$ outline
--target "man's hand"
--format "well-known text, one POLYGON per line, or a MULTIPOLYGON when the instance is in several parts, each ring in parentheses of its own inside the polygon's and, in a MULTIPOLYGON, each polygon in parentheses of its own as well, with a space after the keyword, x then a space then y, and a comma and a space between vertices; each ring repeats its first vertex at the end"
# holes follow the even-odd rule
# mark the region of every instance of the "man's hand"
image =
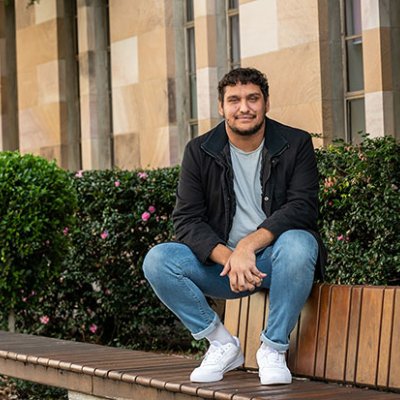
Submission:
POLYGON ((257 269, 255 262, 256 260, 255 253, 252 251, 243 247, 238 246, 231 255, 220 275, 222 276, 229 275, 231 290, 236 293, 247 291, 252 291, 262 283, 262 279, 266 277, 266 275, 257 269))
POLYGON ((254 232, 253 232, 239 241, 236 248, 229 258, 227 262, 223 264, 224 266, 221 276, 229 275, 231 288, 235 293, 248 290, 252 291, 262 283, 262 279, 266 277, 266 274, 262 273, 256 266, 256 252, 272 243, 274 239, 273 233, 263 228, 261 228, 254 232))

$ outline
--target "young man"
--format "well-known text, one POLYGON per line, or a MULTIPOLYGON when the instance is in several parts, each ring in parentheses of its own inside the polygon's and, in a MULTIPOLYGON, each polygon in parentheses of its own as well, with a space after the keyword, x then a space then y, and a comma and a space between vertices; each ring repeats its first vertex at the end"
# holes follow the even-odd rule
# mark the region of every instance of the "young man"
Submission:
POLYGON ((208 338, 210 346, 200 366, 193 371, 190 378, 193 382, 209 382, 222 380, 224 373, 240 366, 244 362, 239 340, 228 332, 206 300, 206 296, 229 299, 247 296, 261 289, 269 289, 270 306, 267 327, 261 334, 261 345, 257 353, 261 385, 291 383, 291 374, 286 364, 285 353, 289 346, 289 335, 311 290, 316 264, 321 265, 324 257, 319 257, 322 249, 317 232, 317 216, 318 174, 311 138, 306 132, 283 125, 266 117, 269 107, 268 79, 259 71, 251 68, 238 68, 225 75, 219 84, 219 112, 225 120, 209 132, 190 141, 185 150, 177 194, 177 201, 173 216, 177 242, 160 244, 151 249, 144 261, 145 276, 162 302, 175 313, 196 339, 208 338))

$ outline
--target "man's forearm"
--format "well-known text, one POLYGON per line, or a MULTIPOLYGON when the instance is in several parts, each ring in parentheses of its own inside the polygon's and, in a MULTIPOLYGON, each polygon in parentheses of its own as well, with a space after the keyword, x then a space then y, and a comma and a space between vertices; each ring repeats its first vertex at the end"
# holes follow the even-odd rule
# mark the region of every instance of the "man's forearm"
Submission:
MULTIPOLYGON (((245 249, 254 253, 261 249, 266 247, 271 244, 274 239, 274 235, 266 229, 260 228, 240 240, 237 246, 242 249, 245 249)), ((221 265, 225 265, 229 259, 233 252, 233 251, 226 246, 222 244, 218 244, 212 251, 209 257, 211 261, 221 265)))
POLYGON ((264 228, 260 228, 255 231, 241 239, 237 244, 237 248, 245 249, 251 251, 255 253, 259 250, 264 248, 270 245, 274 239, 273 233, 268 230, 264 228))
POLYGON ((215 246, 211 253, 209 257, 211 261, 224 266, 227 262, 232 253, 232 250, 231 250, 226 246, 222 244, 217 244, 219 245, 215 246))

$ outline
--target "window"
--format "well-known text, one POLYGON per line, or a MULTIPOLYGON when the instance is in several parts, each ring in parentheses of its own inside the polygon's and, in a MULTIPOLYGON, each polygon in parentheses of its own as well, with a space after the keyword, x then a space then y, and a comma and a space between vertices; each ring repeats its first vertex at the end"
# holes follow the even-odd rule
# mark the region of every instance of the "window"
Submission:
POLYGON ((240 67, 240 40, 239 17, 239 0, 226 0, 227 8, 227 22, 228 50, 228 56, 229 70, 240 67))
POLYGON ((194 20, 194 7, 193 0, 186 0, 186 14, 185 21, 186 43, 186 55, 187 77, 189 92, 189 134, 191 139, 198 136, 198 125, 197 102, 197 92, 196 69, 195 33, 194 20))
POLYGON ((346 128, 346 140, 355 143, 361 140, 359 133, 365 133, 365 116, 364 93, 363 59, 362 48, 361 4, 361 0, 342 0, 342 17, 344 32, 343 39, 343 43, 345 66, 345 94, 346 128))

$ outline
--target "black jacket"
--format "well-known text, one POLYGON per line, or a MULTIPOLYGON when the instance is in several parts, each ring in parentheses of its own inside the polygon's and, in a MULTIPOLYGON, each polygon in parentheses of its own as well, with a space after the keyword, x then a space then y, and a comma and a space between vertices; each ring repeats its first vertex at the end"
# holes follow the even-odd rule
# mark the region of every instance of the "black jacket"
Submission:
MULTIPOLYGON (((174 226, 177 240, 189 246, 201 262, 206 263, 213 248, 220 243, 226 245, 236 208, 233 184, 233 171, 231 162, 228 137, 225 128, 226 123, 222 122, 209 132, 192 140, 187 144, 183 158, 177 194, 177 200, 173 215, 174 226)), ((321 273, 326 257, 326 253, 317 231, 318 201, 319 182, 315 154, 310 135, 304 131, 287 126, 267 118, 261 172, 262 198, 262 207, 267 217, 259 227, 263 227, 275 234, 275 240, 284 232, 291 229, 303 229, 311 232, 317 239, 320 245, 319 264, 321 273)))

